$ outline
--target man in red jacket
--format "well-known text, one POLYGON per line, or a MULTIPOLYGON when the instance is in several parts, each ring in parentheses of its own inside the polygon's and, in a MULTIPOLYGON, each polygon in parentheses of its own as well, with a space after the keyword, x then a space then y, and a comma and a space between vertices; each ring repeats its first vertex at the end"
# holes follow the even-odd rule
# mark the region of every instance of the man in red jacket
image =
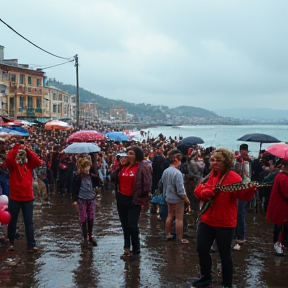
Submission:
POLYGON ((42 164, 42 162, 35 153, 26 147, 18 143, 7 153, 6 164, 10 174, 9 179, 10 190, 9 199, 8 210, 11 215, 11 220, 8 226, 8 233, 9 244, 8 251, 14 251, 14 244, 17 220, 21 208, 23 216, 24 221, 28 252, 37 252, 36 242, 34 236, 33 212, 34 204, 34 195, 32 186, 33 178, 33 169, 42 164))

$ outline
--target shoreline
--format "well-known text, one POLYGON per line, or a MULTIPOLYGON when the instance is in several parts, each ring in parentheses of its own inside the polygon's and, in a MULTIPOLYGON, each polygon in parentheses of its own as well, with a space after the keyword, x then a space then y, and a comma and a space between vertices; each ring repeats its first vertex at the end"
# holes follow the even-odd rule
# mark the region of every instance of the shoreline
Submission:
POLYGON ((115 125, 119 125, 119 127, 123 127, 123 129, 129 129, 134 128, 138 130, 159 127, 172 127, 191 126, 207 126, 211 125, 220 126, 254 126, 258 125, 263 126, 267 125, 274 126, 280 126, 278 125, 284 126, 288 126, 288 124, 286 123, 257 123, 249 124, 241 123, 243 124, 237 123, 238 124, 217 123, 197 124, 181 124, 177 125, 177 124, 157 123, 146 124, 136 123, 127 123, 120 125, 120 123, 114 124, 115 125))

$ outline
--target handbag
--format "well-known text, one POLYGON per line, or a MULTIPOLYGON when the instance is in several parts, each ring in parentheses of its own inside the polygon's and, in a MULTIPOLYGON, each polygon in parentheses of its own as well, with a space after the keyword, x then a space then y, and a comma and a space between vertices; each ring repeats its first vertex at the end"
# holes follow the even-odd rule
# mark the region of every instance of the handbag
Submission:
POLYGON ((155 204, 161 205, 165 205, 166 203, 164 199, 163 190, 163 185, 160 186, 162 187, 158 187, 154 192, 152 196, 152 200, 151 198, 150 203, 155 204))

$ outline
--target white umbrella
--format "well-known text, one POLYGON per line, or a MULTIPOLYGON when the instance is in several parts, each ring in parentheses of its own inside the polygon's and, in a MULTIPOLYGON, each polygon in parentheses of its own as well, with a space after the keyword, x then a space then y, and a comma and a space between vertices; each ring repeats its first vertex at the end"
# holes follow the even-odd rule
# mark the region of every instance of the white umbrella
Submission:
POLYGON ((62 152, 65 153, 75 154, 86 153, 92 153, 101 151, 100 147, 93 143, 83 142, 76 142, 78 143, 74 143, 65 148, 62 152))

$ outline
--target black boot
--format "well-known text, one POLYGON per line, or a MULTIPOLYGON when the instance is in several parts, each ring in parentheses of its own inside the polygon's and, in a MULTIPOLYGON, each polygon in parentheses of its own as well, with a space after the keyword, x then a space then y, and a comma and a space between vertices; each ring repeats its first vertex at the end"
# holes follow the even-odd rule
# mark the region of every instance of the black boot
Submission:
POLYGON ((192 287, 205 287, 210 285, 211 283, 212 285, 212 281, 211 277, 210 279, 206 277, 202 276, 199 278, 195 278, 193 283, 192 287))
POLYGON ((87 242, 87 221, 84 221, 81 226, 82 234, 85 242, 86 240, 87 242))
POLYGON ((96 241, 93 237, 93 229, 94 219, 87 219, 88 225, 88 229, 89 241, 93 246, 97 246, 97 242, 96 241))

